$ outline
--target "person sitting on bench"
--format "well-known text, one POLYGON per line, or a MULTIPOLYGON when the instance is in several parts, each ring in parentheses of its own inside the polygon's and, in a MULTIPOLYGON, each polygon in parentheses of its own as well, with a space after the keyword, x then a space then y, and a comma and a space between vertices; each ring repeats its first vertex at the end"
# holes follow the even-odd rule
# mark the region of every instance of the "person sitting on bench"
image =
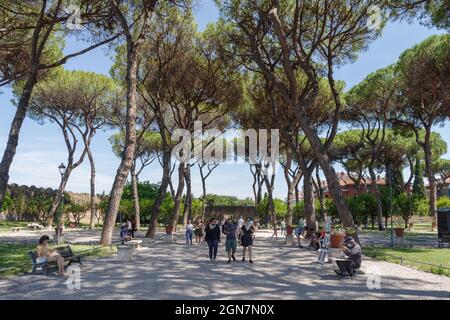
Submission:
POLYGON ((339 271, 335 270, 336 273, 341 276, 346 276, 354 277, 357 269, 361 267, 361 257, 362 257, 360 245, 355 241, 353 237, 349 236, 344 240, 344 246, 342 246, 342 251, 348 258, 344 259, 336 260, 337 266, 339 267, 339 271))
POLYGON ((56 261, 58 266, 58 274, 62 276, 66 275, 65 274, 64 269, 64 258, 54 250, 50 250, 48 246, 49 237, 46 235, 42 235, 39 240, 39 244, 37 247, 37 260, 36 258, 37 263, 53 262, 56 261))

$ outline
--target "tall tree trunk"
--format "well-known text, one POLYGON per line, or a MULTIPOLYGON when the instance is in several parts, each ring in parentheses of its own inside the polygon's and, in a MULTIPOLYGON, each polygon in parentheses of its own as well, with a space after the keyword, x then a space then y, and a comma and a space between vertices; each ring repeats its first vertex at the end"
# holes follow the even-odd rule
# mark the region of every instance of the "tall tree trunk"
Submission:
POLYGON ((274 176, 273 175, 270 181, 267 175, 263 175, 263 178, 266 185, 268 197, 268 205, 267 209, 269 214, 271 217, 272 222, 274 230, 275 237, 278 238, 277 229, 276 219, 276 215, 274 206, 273 191, 274 180, 274 176))
POLYGON ((304 187, 304 205, 306 225, 311 231, 311 229, 316 230, 317 228, 314 201, 312 181, 312 173, 308 170, 303 171, 304 187))
POLYGON ((17 106, 16 112, 11 124, 7 144, 3 154, 2 160, 0 164, 0 208, 2 205, 6 192, 9 179, 9 171, 16 152, 19 140, 19 136, 22 125, 25 118, 33 88, 37 82, 36 78, 37 72, 35 67, 30 72, 17 106))
POLYGON ((287 161, 286 165, 284 168, 284 174, 288 189, 287 194, 287 211, 286 222, 287 226, 292 226, 293 222, 294 209, 295 195, 295 187, 299 182, 301 178, 302 174, 300 170, 297 170, 296 174, 291 178, 289 172, 291 161, 287 161))
POLYGON ((135 221, 136 229, 140 229, 140 206, 139 202, 138 183, 138 179, 136 173, 136 164, 134 159, 131 169, 131 192, 134 211, 134 217, 135 221))
POLYGON ((178 169, 178 185, 175 198, 174 201, 174 208, 173 206, 172 214, 169 225, 173 226, 173 230, 176 231, 176 229, 178 222, 183 191, 184 190, 185 180, 184 176, 185 170, 185 165, 184 163, 180 163, 178 169))
MULTIPOLYGON (((170 173, 171 169, 170 158, 171 154, 167 147, 163 153, 163 175, 160 187, 157 194, 155 201, 153 205, 151 214, 151 218, 148 229, 146 235, 147 238, 154 238, 156 231, 158 218, 161 206, 166 196, 167 187, 168 187, 170 179, 170 173)), ((163 143, 164 146, 164 140, 163 143)))
POLYGON ((321 220, 322 218, 325 223, 327 215, 327 210, 324 197, 324 191, 322 187, 322 184, 319 171, 319 166, 317 165, 315 170, 316 174, 317 191, 317 195, 319 202, 320 206, 321 220))
POLYGON ((186 187, 186 193, 183 210, 183 225, 186 225, 188 221, 190 218, 189 213, 190 215, 190 195, 191 197, 190 190, 190 167, 188 164, 185 169, 184 175, 186 187))
POLYGON ((425 129, 425 137, 423 145, 425 156, 425 169, 427 178, 429 185, 429 203, 430 217, 431 215, 436 223, 437 219, 437 215, 436 192, 436 183, 434 174, 432 166, 432 162, 431 137, 431 126, 427 126, 425 129))
POLYGON ((385 228, 383 221, 383 213, 382 202, 380 193, 377 182, 377 177, 374 169, 373 166, 369 166, 369 174, 370 174, 372 190, 373 190, 376 202, 377 210, 376 215, 377 213, 378 229, 380 230, 384 230, 385 228))
POLYGON ((88 147, 87 152, 88 157, 90 164, 91 173, 90 182, 90 229, 93 229, 95 226, 96 208, 95 189, 95 187, 96 171, 94 159, 91 151, 88 147))
POLYGON ((136 139, 136 130, 135 126, 137 106, 137 48, 129 39, 127 42, 127 74, 126 78, 127 88, 127 102, 126 119, 125 146, 120 165, 117 171, 110 195, 110 199, 102 231, 100 242, 103 245, 110 245, 111 243, 118 211, 124 187, 134 159, 136 139))
POLYGON ((314 155, 320 166, 324 174, 327 181, 328 188, 332 196, 342 223, 344 227, 353 227, 354 225, 353 218, 346 202, 340 186, 338 177, 330 159, 327 153, 327 151, 315 129, 312 127, 308 117, 303 114, 303 112, 299 111, 300 107, 297 107, 296 117, 310 144, 314 155))
POLYGON ((57 211, 61 203, 62 198, 69 178, 72 171, 72 169, 71 165, 68 165, 64 174, 62 178, 50 210, 47 219, 47 224, 50 229, 56 216, 59 226, 61 226, 62 225, 64 221, 64 217, 62 213, 58 214, 57 215, 57 211))
POLYGON ((292 182, 288 184, 287 203, 287 217, 286 222, 287 226, 292 226, 293 222, 294 206, 294 200, 295 202, 294 195, 294 191, 295 187, 292 182))
POLYGON ((201 219, 203 223, 205 217, 206 203, 206 180, 203 176, 203 173, 201 178, 202 182, 202 214, 201 219))

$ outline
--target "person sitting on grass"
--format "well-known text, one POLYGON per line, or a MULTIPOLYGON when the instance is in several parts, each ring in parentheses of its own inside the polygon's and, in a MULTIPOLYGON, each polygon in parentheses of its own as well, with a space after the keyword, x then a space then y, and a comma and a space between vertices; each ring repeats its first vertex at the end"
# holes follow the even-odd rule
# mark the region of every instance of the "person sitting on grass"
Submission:
POLYGON ((37 247, 37 263, 54 262, 56 261, 58 266, 58 274, 62 276, 66 275, 65 274, 64 269, 64 258, 54 250, 50 250, 48 245, 49 237, 46 235, 42 235, 39 240, 39 244, 37 247))
POLYGON ((359 244, 355 241, 353 237, 349 236, 344 240, 344 244, 341 248, 342 251, 346 256, 348 258, 335 260, 340 271, 334 270, 338 275, 348 277, 354 277, 357 269, 361 267, 362 257, 361 248, 359 244))

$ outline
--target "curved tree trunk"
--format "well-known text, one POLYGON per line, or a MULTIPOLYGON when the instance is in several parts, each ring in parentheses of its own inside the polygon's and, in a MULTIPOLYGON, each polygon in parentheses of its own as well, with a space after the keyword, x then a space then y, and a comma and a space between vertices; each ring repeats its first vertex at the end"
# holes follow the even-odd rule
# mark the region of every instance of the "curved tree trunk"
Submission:
POLYGON ((61 226, 64 222, 64 216, 61 211, 58 215, 57 211, 60 206, 61 202, 64 192, 66 186, 72 170, 71 166, 68 165, 64 174, 61 181, 54 199, 52 203, 52 205, 47 218, 47 224, 50 229, 52 225, 55 217, 58 221, 58 225, 61 226))
POLYGON ((137 95, 137 59, 136 46, 127 41, 127 74, 126 78, 127 86, 127 102, 126 119, 125 146, 121 162, 117 171, 110 195, 110 199, 103 226, 100 242, 103 245, 110 245, 116 221, 124 186, 131 168, 135 153, 136 135, 136 130, 135 125, 136 119, 137 103, 136 99, 137 95))
POLYGON ((178 222, 182 197, 183 189, 184 191, 185 180, 184 176, 185 172, 185 165, 184 163, 180 163, 178 169, 178 185, 175 198, 174 201, 174 206, 172 212, 172 214, 169 225, 173 226, 173 231, 176 231, 176 229, 178 222))
POLYGON ((192 194, 191 181, 190 166, 189 163, 186 167, 185 172, 186 193, 186 194, 183 212, 183 224, 186 225, 189 220, 192 220, 192 194))
POLYGON ((95 164, 91 150, 88 147, 87 152, 88 157, 90 164, 91 173, 90 182, 90 229, 93 229, 95 226, 96 208, 95 189, 95 185, 96 171, 95 164))
POLYGON ((161 206, 166 196, 167 189, 170 181, 170 173, 171 169, 170 158, 170 151, 166 150, 163 154, 163 175, 161 183, 155 201, 153 205, 151 214, 151 218, 148 229, 146 233, 146 238, 154 238, 156 232, 158 219, 159 214, 161 206))
POLYGON ((19 135, 23 122, 25 118, 33 88, 37 82, 36 77, 37 71, 31 70, 17 106, 16 112, 11 124, 7 144, 3 154, 2 160, 0 164, 0 208, 2 205, 6 192, 9 179, 9 171, 16 152, 19 140, 19 135))
POLYGON ((138 179, 136 173, 136 168, 135 161, 133 161, 133 164, 131 170, 131 192, 134 211, 134 218, 136 229, 140 229, 140 206, 139 202, 138 183, 138 179))

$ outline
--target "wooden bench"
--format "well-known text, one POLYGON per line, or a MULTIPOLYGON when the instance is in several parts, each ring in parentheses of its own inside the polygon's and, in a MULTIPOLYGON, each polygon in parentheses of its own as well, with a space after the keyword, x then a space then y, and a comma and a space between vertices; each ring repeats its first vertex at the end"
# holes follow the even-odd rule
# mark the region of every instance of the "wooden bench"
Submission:
POLYGON ((133 246, 133 249, 139 249, 141 248, 142 240, 131 240, 126 242, 125 241, 125 245, 129 245, 133 246))
MULTIPOLYGON (((68 266, 70 266, 72 262, 76 262, 82 265, 81 258, 83 256, 73 254, 72 250, 70 246, 62 246, 64 247, 59 247, 54 249, 56 252, 64 258, 64 262, 68 262, 68 266)), ((29 255, 32 261, 32 274, 36 273, 37 269, 39 268, 41 269, 43 273, 47 274, 49 269, 49 265, 51 264, 55 265, 58 263, 55 261, 48 262, 50 261, 48 261, 40 263, 37 262, 37 251, 29 251, 29 255)))

